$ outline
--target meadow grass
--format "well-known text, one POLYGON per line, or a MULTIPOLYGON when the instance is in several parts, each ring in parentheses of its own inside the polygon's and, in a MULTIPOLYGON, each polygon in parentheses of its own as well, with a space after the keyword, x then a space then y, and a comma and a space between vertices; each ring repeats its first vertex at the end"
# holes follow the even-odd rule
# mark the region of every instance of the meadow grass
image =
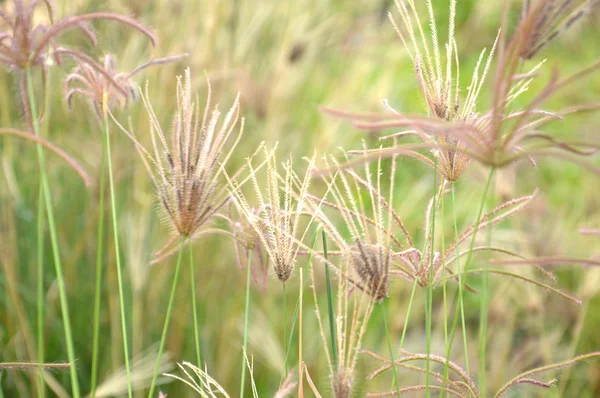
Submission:
MULTIPOLYGON (((433 395, 478 389, 480 396, 493 396, 519 384, 527 396, 597 396, 600 392, 594 352, 600 349, 595 327, 598 321, 600 269, 570 261, 544 268, 557 274, 555 282, 536 267, 521 265, 490 266, 487 259, 506 260, 507 254, 476 251, 481 246, 499 247, 527 258, 554 257, 597 259, 600 237, 580 235, 579 228, 600 226, 597 189, 600 176, 576 164, 539 156, 536 169, 524 160, 493 170, 474 161, 444 193, 442 177, 411 157, 383 158, 369 186, 394 198, 393 209, 424 254, 435 237, 434 253, 422 257, 418 269, 427 270, 428 278, 408 281, 390 274, 384 303, 374 312, 369 281, 343 282, 357 270, 341 267, 343 246, 323 228, 323 250, 306 241, 325 223, 317 215, 307 232, 307 217, 293 230, 274 213, 276 228, 296 251, 284 287, 269 264, 267 284, 254 283, 264 271, 256 256, 274 253, 271 239, 259 243, 264 250, 248 250, 246 264, 237 264, 235 237, 179 231, 174 254, 150 266, 155 254, 173 237, 172 219, 160 221, 151 203, 155 187, 125 130, 146 148, 152 148, 151 129, 156 129, 139 100, 109 110, 100 126, 85 101, 73 98, 70 113, 61 92, 73 61, 64 57, 65 67, 49 62, 46 82, 36 68, 28 72, 27 86, 34 131, 68 154, 91 176, 88 188, 60 156, 12 135, 0 135, 0 396, 127 396, 145 396, 163 391, 169 397, 199 396, 182 381, 162 376, 166 372, 219 384, 231 396, 298 396, 298 392, 332 396, 332 377, 324 350, 330 350, 337 371, 340 360, 352 366, 352 396, 374 393, 433 395), (485 208, 531 192, 540 191, 522 211, 454 247, 454 274, 442 273, 441 285, 435 285, 434 254, 444 252, 470 224, 477 230, 485 208), (540 281, 582 299, 583 307, 549 290, 490 272, 498 268, 540 281), (140 269, 128 252, 137 240, 143 240, 140 269), (476 382, 470 390, 458 384, 461 369, 476 382), (424 220, 433 189, 442 199, 434 201, 429 223, 424 220), (148 221, 145 228, 131 228, 131 214, 148 221), (315 305, 328 320, 321 325, 326 339, 321 339, 315 305), (161 353, 168 352, 171 363, 192 362, 173 371, 161 353), (316 300, 299 299, 312 282, 316 300), (352 347, 361 347, 356 364, 351 363, 352 347), (103 231, 110 210, 111 234, 103 231), (288 303, 297 303, 293 314, 287 312, 288 303)), ((325 166, 320 157, 341 148, 360 151, 362 139, 370 150, 389 143, 350 122, 319 112, 319 104, 351 112, 385 112, 383 98, 392 109, 416 115, 429 106, 415 77, 414 63, 385 14, 391 11, 400 30, 405 28, 393 2, 239 1, 202 6, 193 1, 129 2, 54 1, 54 19, 96 10, 129 15, 152 29, 159 41, 153 49, 145 38, 109 21, 90 22, 100 44, 93 48, 85 34, 66 32, 60 42, 82 49, 95 60, 112 53, 120 69, 132 70, 143 60, 187 53, 188 57, 151 68, 130 79, 136 95, 148 80, 151 90, 144 96, 168 135, 177 106, 177 76, 190 67, 192 100, 202 110, 210 88, 213 103, 227 110, 238 94, 244 132, 226 167, 231 179, 215 174, 232 194, 231 181, 245 182, 240 190, 254 208, 252 181, 246 178, 247 164, 263 139, 284 161, 291 155, 296 170, 307 170, 303 157, 318 153, 309 191, 329 202, 347 192, 338 175, 335 187, 318 175, 325 166)), ((440 38, 455 29, 461 73, 455 83, 467 90, 483 47, 492 48, 504 13, 501 3, 459 0, 453 12, 447 0, 432 2, 440 38), (448 27, 448 18, 455 12, 456 27, 448 27)), ((598 35, 596 10, 553 41, 522 64, 525 72, 547 57, 531 87, 510 105, 516 110, 526 107, 548 80, 555 64, 565 77, 594 62, 600 55, 594 37, 598 35)), ((18 74, 4 67, 0 73, 0 128, 29 129, 22 105, 18 74)), ((584 112, 553 121, 547 129, 558 140, 597 141, 598 112, 584 112)), ((551 110, 600 101, 597 74, 567 88, 543 106, 551 110)), ((388 210, 366 186, 348 176, 357 206, 378 225, 387 225, 388 210)), ((349 250, 356 250, 346 218, 325 204, 309 200, 303 211, 319 213, 336 225, 349 250)), ((286 176, 285 170, 271 175, 294 203, 302 197, 302 174, 286 176)), ((493 103, 494 60, 476 105, 484 109, 493 103)), ((522 1, 510 1, 510 30, 517 24, 522 1)), ((212 219, 201 228, 229 229, 225 219, 212 219)), ((362 255, 366 265, 380 258, 368 248, 362 255)), ((376 237, 378 228, 363 219, 369 237, 376 237)), ((395 227, 393 235, 405 245, 402 231, 395 227)), ((599 168, 598 155, 584 158, 599 168)), ((428 10, 421 19, 427 34, 428 10)), ((35 19, 48 18, 38 9, 35 19)), ((11 0, 0 6, 11 10, 11 0)), ((417 140, 402 138, 416 146, 417 140)))

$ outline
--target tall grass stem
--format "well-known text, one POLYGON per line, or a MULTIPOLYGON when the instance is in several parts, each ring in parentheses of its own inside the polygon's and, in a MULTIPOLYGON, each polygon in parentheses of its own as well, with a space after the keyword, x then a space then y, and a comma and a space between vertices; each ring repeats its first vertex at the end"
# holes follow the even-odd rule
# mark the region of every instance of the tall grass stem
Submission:
MULTIPOLYGON (((431 356, 431 338, 433 302, 433 278, 434 274, 433 269, 433 261, 435 246, 435 227, 437 207, 437 173, 434 173, 433 188, 434 193, 432 206, 431 223, 431 232, 430 236, 431 242, 431 252, 429 262, 429 281, 427 290, 426 303, 426 352, 427 356, 426 367, 426 397, 429 398, 431 392, 429 387, 431 375, 430 373, 431 365, 430 354, 431 356)), ((442 183, 440 193, 441 197, 443 194, 443 181, 442 183)), ((427 253, 427 240, 426 238, 425 249, 423 253, 427 253)))
MULTIPOLYGON (((327 292, 328 308, 328 312, 332 350, 332 355, 334 368, 337 373, 338 366, 337 339, 337 336, 333 299, 329 266, 326 260, 325 265, 326 287, 327 292)), ((322 239, 323 251, 325 260, 329 259, 328 258, 328 251, 325 230, 322 230, 322 239)))
POLYGON ((176 265, 168 304, 160 342, 153 376, 150 387, 148 398, 154 398, 153 395, 157 380, 163 353, 167 333, 176 291, 181 262, 186 238, 182 236, 176 265))
POLYGON ((108 168, 111 208, 114 240, 115 242, 115 253, 116 261, 119 296, 120 315, 122 332, 124 357, 126 373, 128 393, 128 397, 132 398, 133 393, 132 388, 129 359, 128 340, 127 328, 125 312, 124 295, 120 251, 118 229, 118 223, 116 207, 116 197, 114 185, 114 178, 112 166, 112 161, 110 139, 109 129, 107 115, 107 101, 105 92, 103 103, 104 111, 104 116, 103 120, 104 126, 104 134, 108 168))
POLYGON ((245 385, 246 367, 246 361, 247 349, 248 327, 249 319, 250 293, 251 271, 251 258, 252 250, 248 250, 247 270, 246 283, 245 310, 244 322, 243 343, 242 371, 240 390, 240 398, 244 398, 245 385))
POLYGON ((38 397, 44 398, 45 394, 45 385, 43 376, 44 348, 44 309, 45 305, 44 294, 44 211, 43 190, 41 184, 39 188, 38 202, 37 225, 37 312, 37 359, 39 364, 38 373, 38 397))
MULTIPOLYGON (((57 281, 66 343, 67 349, 67 355, 70 365, 70 375, 73 398, 79 398, 80 394, 72 333, 66 289, 63 272, 59 245, 53 209, 50 189, 46 173, 45 155, 42 146, 38 142, 37 147, 37 154, 40 171, 40 177, 47 217, 57 281)), ((26 79, 27 93, 31 116, 31 122, 36 136, 40 136, 40 129, 36 105, 34 97, 33 82, 30 67, 26 71, 26 79)))
POLYGON ((190 243, 188 250, 189 250, 190 276, 191 286, 192 304, 194 327, 194 338, 195 342, 196 356, 197 366, 202 369, 203 367, 201 361, 201 349, 200 342, 198 324, 199 326, 198 318, 196 290, 195 285, 195 272, 193 258, 193 247, 190 243))
POLYGON ((106 163, 106 139, 102 139, 102 149, 100 173, 98 213, 97 244, 96 248, 97 252, 95 275, 94 319, 92 351, 91 385, 90 398, 95 398, 98 372, 98 355, 101 302, 102 278, 102 265, 104 250, 103 251, 104 233, 104 207, 105 185, 106 163))
POLYGON ((390 300, 385 300, 381 305, 381 310, 383 315, 384 325, 388 347, 390 357, 391 361, 391 365, 393 372, 393 382, 396 387, 397 391, 397 397, 400 398, 400 389, 399 384, 397 378, 397 373, 395 363, 395 358, 392 347, 391 338, 389 330, 389 326, 387 316, 387 307, 385 303, 390 300))

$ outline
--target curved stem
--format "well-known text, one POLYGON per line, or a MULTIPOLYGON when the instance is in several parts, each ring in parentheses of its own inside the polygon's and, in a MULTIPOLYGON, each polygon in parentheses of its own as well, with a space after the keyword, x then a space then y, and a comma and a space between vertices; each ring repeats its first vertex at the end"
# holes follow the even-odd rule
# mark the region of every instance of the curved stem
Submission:
MULTIPOLYGON (((70 374, 73 398, 79 398, 80 395, 72 334, 66 289, 63 272, 57 233, 52 204, 52 200, 48 180, 46 174, 46 168, 44 152, 40 143, 38 141, 37 150, 37 154, 40 171, 40 177, 47 217, 50 235, 59 293, 59 297, 65 332, 65 337, 67 349, 67 354, 70 365, 70 374)), ((27 95, 27 100, 23 100, 26 107, 25 113, 29 118, 28 122, 33 129, 36 136, 40 136, 40 129, 36 106, 34 98, 34 94, 31 70, 27 69, 24 76, 26 89, 23 95, 27 95)))
POLYGON ((158 351, 157 355, 157 359, 150 387, 148 398, 154 398, 153 395, 159 371, 166 338, 172 309, 175 296, 178 278, 184 245, 186 238, 182 237, 177 261, 172 285, 164 324, 158 351))
POLYGON ((246 356, 248 331, 249 309, 250 290, 251 272, 251 258, 252 250, 248 250, 247 272, 245 304, 244 332, 243 339, 243 345, 242 368, 242 373, 240 391, 240 398, 244 398, 245 381, 246 369, 246 356))
MULTIPOLYGON (((123 342, 123 347, 129 398, 132 398, 132 387, 129 360, 128 337, 126 323, 124 297, 122 274, 119 245, 116 205, 113 170, 112 169, 112 161, 109 130, 106 110, 103 119, 104 125, 104 134, 108 167, 111 207, 113 229, 113 233, 115 242, 115 250, 119 296, 120 312, 123 342)), ((106 108, 106 101, 104 106, 106 108)))

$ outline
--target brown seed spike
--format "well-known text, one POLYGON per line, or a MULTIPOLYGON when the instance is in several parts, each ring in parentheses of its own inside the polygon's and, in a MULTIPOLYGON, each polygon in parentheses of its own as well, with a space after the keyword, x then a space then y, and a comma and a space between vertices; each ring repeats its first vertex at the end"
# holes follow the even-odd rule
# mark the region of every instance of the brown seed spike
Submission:
POLYGON ((390 257, 390 253, 382 245, 374 244, 367 244, 360 240, 355 239, 356 246, 353 247, 354 251, 350 254, 350 262, 353 268, 360 280, 362 289, 370 295, 377 301, 380 301, 387 297, 387 286, 390 257))

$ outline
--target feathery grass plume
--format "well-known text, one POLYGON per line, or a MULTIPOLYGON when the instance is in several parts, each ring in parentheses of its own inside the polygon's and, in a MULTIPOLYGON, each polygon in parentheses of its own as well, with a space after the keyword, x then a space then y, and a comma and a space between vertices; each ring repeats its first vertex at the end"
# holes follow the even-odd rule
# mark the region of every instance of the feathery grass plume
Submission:
POLYGON ((599 0, 525 0, 523 6, 522 17, 523 21, 519 26, 519 31, 515 33, 521 36, 523 44, 519 52, 521 59, 529 60, 535 56, 548 44, 574 25, 580 21, 596 7, 600 4, 599 0))
MULTIPOLYGON (((395 367, 423 374, 429 373, 433 384, 428 388, 437 391, 444 391, 450 396, 465 398, 478 398, 487 396, 486 391, 481 391, 466 371, 458 364, 442 356, 410 353, 402 349, 403 356, 394 362, 395 367), (411 363, 429 360, 443 366, 447 364, 450 371, 454 373, 456 380, 447 379, 440 373, 425 368, 411 363)), ((539 380, 536 376, 541 373, 551 372, 570 367, 575 365, 579 362, 600 357, 600 351, 581 355, 570 360, 539 367, 522 373, 513 378, 494 393, 493 398, 501 398, 510 390, 524 385, 528 385, 548 389, 558 383, 557 379, 553 378, 547 381, 539 380)), ((371 380, 392 367, 390 359, 366 350, 363 352, 384 364, 371 373, 368 378, 371 380)), ((415 385, 402 388, 398 391, 407 393, 427 390, 425 385, 415 385)), ((397 390, 374 393, 368 393, 367 397, 389 397, 397 395, 397 390)))
MULTIPOLYGON (((206 367, 203 369, 189 362, 183 362, 177 364, 179 368, 184 374, 184 376, 180 376, 172 374, 165 374, 165 376, 173 378, 186 384, 199 394, 203 398, 215 398, 219 396, 229 398, 230 396, 227 392, 208 372, 206 367)), ((273 396, 275 398, 284 398, 290 396, 296 384, 293 377, 293 372, 291 372, 273 396)), ((254 398, 258 397, 254 381, 253 372, 253 363, 245 355, 246 365, 250 371, 253 389, 252 396, 254 398)))
POLYGON ((307 169, 303 180, 294 172, 291 158, 283 163, 283 173, 278 172, 275 152, 276 148, 269 150, 264 146, 266 169, 266 188, 264 194, 261 190, 256 169, 248 159, 247 166, 258 203, 258 210, 252 207, 241 189, 241 185, 233 176, 230 180, 231 190, 236 199, 235 204, 259 237, 269 257, 274 271, 278 279, 282 282, 286 282, 291 276, 295 266, 297 256, 305 236, 311 225, 313 218, 301 229, 301 219, 308 209, 307 204, 308 190, 315 165, 315 154, 309 159, 307 169))
POLYGON ((112 77, 104 73, 104 68, 93 59, 80 50, 59 46, 57 40, 60 35, 69 30, 76 29, 90 40, 95 47, 98 41, 94 32, 86 23, 92 20, 113 20, 141 32, 148 37, 154 46, 157 41, 155 35, 147 28, 133 19, 119 14, 100 12, 68 17, 55 21, 52 3, 48 0, 33 0, 26 2, 19 0, 14 0, 12 9, 7 6, 0 10, 0 19, 3 29, 0 34, 0 63, 5 64, 9 69, 21 72, 21 89, 22 104, 26 118, 33 131, 33 124, 27 87, 27 79, 25 71, 34 67, 41 67, 43 77, 45 82, 46 68, 51 61, 60 65, 63 56, 68 56, 85 63, 112 82, 116 88, 120 90, 120 85, 113 81, 112 77), (34 26, 34 12, 40 4, 45 5, 47 11, 49 24, 40 23, 34 26))
MULTIPOLYGON (((387 148, 383 151, 385 156, 400 154, 417 158, 436 170, 449 181, 455 181, 473 159, 492 168, 500 168, 521 159, 527 159, 535 166, 534 157, 550 157, 567 160, 600 174, 600 168, 580 157, 595 154, 600 148, 599 143, 570 140, 560 140, 540 130, 544 126, 571 113, 600 109, 599 103, 577 105, 553 111, 539 109, 542 104, 563 89, 586 77, 600 68, 600 60, 559 81, 557 70, 553 72, 548 83, 536 96, 519 110, 510 109, 515 99, 527 90, 544 62, 540 62, 526 73, 520 73, 522 59, 519 54, 527 44, 521 33, 528 31, 523 26, 531 22, 526 18, 522 19, 511 40, 507 43, 508 6, 510 2, 505 1, 502 26, 494 47, 498 49, 496 57, 496 77, 490 82, 493 94, 491 110, 481 114, 475 113, 475 104, 483 85, 485 76, 491 65, 491 55, 487 60, 483 75, 478 74, 483 58, 482 52, 461 113, 460 105, 455 116, 450 105, 458 102, 448 102, 452 97, 446 94, 452 80, 441 80, 444 75, 440 65, 439 46, 433 38, 433 50, 426 50, 424 57, 418 53, 414 57, 422 84, 430 110, 428 116, 402 114, 393 110, 388 115, 372 114, 356 114, 326 109, 330 113, 355 120, 355 125, 365 130, 378 131, 385 129, 400 128, 407 130, 383 138, 418 135, 425 141, 421 144, 411 144, 387 148), (437 164, 419 151, 429 149, 437 159, 437 164)), ((416 34, 407 6, 401 2, 398 7, 409 30, 410 41, 417 43, 417 36, 424 37, 419 23, 416 34)), ((356 162, 362 162, 380 156, 375 149, 370 155, 356 162)), ((431 2, 427 1, 431 22, 434 18, 431 2)), ((447 45, 447 53, 456 55, 456 49, 447 45)), ((451 76, 452 70, 447 67, 446 76, 451 76)), ((435 26, 432 22, 432 34, 435 39, 435 26)), ((410 0, 412 14, 416 13, 410 0)), ((449 32, 453 32, 452 21, 449 32)), ((453 14, 451 1, 451 22, 453 14)), ((412 44, 418 49, 418 44, 412 44)))
MULTIPOLYGON (((269 260, 266 255, 263 241, 260 236, 266 232, 264 228, 261 234, 258 233, 248 218, 241 213, 238 206, 234 206, 235 198, 228 204, 228 215, 219 214, 227 223, 231 232, 226 233, 232 238, 235 247, 236 261, 242 270, 246 270, 248 265, 248 256, 252 256, 250 261, 252 282, 264 291, 267 289, 268 281, 269 260)), ((259 217, 259 208, 252 208, 253 217, 259 217)))
MULTIPOLYGON (((141 390, 147 388, 150 384, 152 377, 157 354, 155 348, 151 348, 133 357, 131 365, 131 380, 128 379, 125 368, 122 367, 111 374, 100 384, 95 392, 95 397, 102 398, 121 396, 127 393, 129 381, 130 381, 134 390, 141 390)), ((160 359, 160 373, 172 371, 174 369, 174 365, 171 361, 169 354, 163 354, 160 359)), ((167 378, 160 378, 159 383, 160 385, 171 381, 167 378)))
MULTIPOLYGON (((239 117, 239 95, 218 127, 221 114, 217 106, 211 109, 211 89, 208 81, 208 90, 207 101, 204 113, 200 114, 198 100, 194 101, 191 88, 191 73, 188 67, 184 76, 178 76, 176 97, 177 109, 172 120, 170 144, 151 104, 147 84, 142 98, 150 119, 152 146, 150 151, 145 149, 134 136, 121 127, 124 132, 134 141, 155 186, 165 217, 179 236, 186 238, 194 238, 203 233, 202 228, 226 205, 230 198, 228 187, 223 178, 224 169, 242 135, 244 123, 243 117, 239 128, 236 132, 239 117)), ((172 245, 177 239, 172 239, 163 250, 172 245)))
MULTIPOLYGON (((59 47, 56 41, 57 37, 68 30, 76 29, 82 34, 89 38, 93 45, 97 45, 97 37, 91 28, 87 25, 87 21, 102 19, 116 21, 140 31, 150 38, 154 45, 157 39, 150 30, 133 19, 119 14, 99 12, 67 17, 57 21, 54 20, 54 9, 50 0, 33 0, 29 1, 13 0, 13 8, 6 6, 0 10, 0 18, 7 29, 0 34, 0 63, 4 63, 12 69, 22 70, 35 66, 44 66, 49 58, 53 59, 56 63, 61 63, 61 55, 70 55, 74 57, 89 60, 88 56, 79 51, 59 47), (49 24, 42 24, 34 25, 34 12, 39 5, 44 5, 47 10, 49 24)), ((97 65, 94 61, 90 65, 97 65)))
MULTIPOLYGON (((587 267, 600 266, 600 255, 596 255, 591 258, 577 258, 565 256, 553 256, 541 257, 525 260, 494 260, 491 262, 495 264, 512 265, 518 265, 527 263, 530 264, 536 264, 540 266, 551 266, 571 264, 575 264, 587 267)), ((578 231, 582 234, 600 235, 600 229, 588 228, 582 228, 578 231)))
POLYGON ((369 286, 362 285, 365 290, 355 289, 360 284, 351 279, 353 274, 356 279, 355 266, 356 260, 349 256, 342 256, 336 268, 339 272, 336 301, 337 305, 335 323, 336 321, 336 345, 335 350, 337 357, 333 357, 333 352, 329 347, 330 340, 324 329, 323 322, 319 308, 316 287, 317 282, 315 278, 314 265, 310 265, 310 274, 317 318, 319 329, 327 359, 332 390, 334 398, 349 398, 353 395, 354 381, 354 374, 364 335, 366 331, 368 322, 377 301, 373 296, 377 297, 377 294, 381 294, 381 279, 378 284, 375 292, 368 293, 369 286))
MULTIPOLYGON (((461 233, 458 238, 446 246, 444 252, 435 252, 435 244, 432 240, 430 235, 425 235, 426 246, 425 253, 414 247, 399 253, 395 253, 392 257, 396 260, 392 264, 394 269, 390 270, 390 275, 394 275, 410 281, 416 281, 422 287, 426 287, 432 284, 436 287, 451 279, 458 281, 458 278, 452 267, 460 257, 468 255, 470 251, 465 248, 457 252, 456 248, 467 243, 472 236, 485 228, 492 226, 523 210, 535 197, 537 191, 530 195, 510 200, 499 205, 490 211, 482 215, 480 219, 461 233), (429 278, 433 274, 433 281, 429 278)), ((519 258, 518 264, 534 266, 550 283, 538 280, 510 271, 502 269, 489 269, 489 274, 512 278, 526 282, 547 290, 580 305, 581 299, 553 286, 556 279, 552 273, 538 264, 535 259, 530 260, 510 250, 500 247, 485 245, 473 247, 472 252, 489 252, 519 258)), ((484 269, 456 270, 466 275, 478 274, 484 272, 484 269)), ((429 203, 425 219, 428 224, 433 205, 433 198, 429 203)), ((425 231, 429 231, 429 226, 426 225, 425 231)), ((439 197, 434 203, 440 203, 439 197)), ((439 195, 443 194, 442 188, 439 195)))
MULTIPOLYGON (((459 85, 460 75, 458 47, 455 36, 456 0, 450 0, 448 36, 443 57, 440 46, 433 7, 431 0, 426 0, 426 4, 431 34, 428 39, 425 34, 414 0, 396 1, 396 6, 401 16, 405 31, 398 26, 390 11, 388 15, 415 67, 416 77, 426 102, 428 116, 435 120, 456 124, 481 123, 477 110, 477 102, 490 67, 496 48, 497 38, 487 56, 485 47, 481 52, 465 97, 461 98, 459 85)), ((417 147, 413 149, 429 149, 430 157, 407 147, 405 154, 415 157, 438 171, 448 181, 456 181, 473 160, 460 150, 465 148, 465 144, 450 134, 434 134, 417 126, 409 126, 408 130, 381 137, 382 140, 415 135, 424 143, 423 147, 417 147)), ((340 112, 325 108, 326 112, 358 120, 365 118, 385 120, 382 122, 355 122, 359 127, 378 131, 389 123, 385 119, 408 118, 392 108, 385 100, 385 107, 393 113, 389 116, 382 115, 365 115, 340 112)), ((378 156, 375 149, 373 157, 378 156)))
MULTIPOLYGON (((341 256, 350 265, 349 274, 343 272, 337 267, 341 278, 347 278, 355 286, 370 295, 377 303, 387 297, 389 269, 395 252, 403 250, 403 245, 395 236, 396 229, 400 229, 410 246, 412 241, 400 219, 388 204, 393 202, 396 163, 394 157, 392 161, 389 183, 389 202, 384 199, 382 180, 383 171, 380 157, 373 173, 369 164, 364 165, 364 178, 352 169, 344 169, 335 174, 323 175, 323 177, 331 187, 330 191, 333 201, 323 200, 311 195, 310 198, 317 203, 322 202, 323 210, 315 209, 316 216, 323 225, 328 235, 333 239, 338 250, 328 251, 328 256, 341 256), (350 240, 346 239, 341 231, 323 211, 327 208, 334 210, 343 219, 343 227, 350 232, 350 240), (363 197, 368 197, 368 203, 363 197)), ((340 164, 334 156, 323 158, 328 169, 340 169, 340 164)), ((348 154, 343 151, 344 158, 347 162, 348 154)))
POLYGON ((133 76, 150 66, 177 61, 187 55, 176 56, 154 59, 140 65, 127 73, 117 71, 115 59, 112 55, 106 55, 102 58, 101 71, 87 62, 77 59, 77 65, 65 79, 64 88, 64 97, 70 111, 72 107, 72 99, 77 93, 88 100, 99 120, 104 117, 102 103, 106 100, 109 109, 124 108, 132 101, 136 101, 138 92, 136 87, 132 81, 133 76))

